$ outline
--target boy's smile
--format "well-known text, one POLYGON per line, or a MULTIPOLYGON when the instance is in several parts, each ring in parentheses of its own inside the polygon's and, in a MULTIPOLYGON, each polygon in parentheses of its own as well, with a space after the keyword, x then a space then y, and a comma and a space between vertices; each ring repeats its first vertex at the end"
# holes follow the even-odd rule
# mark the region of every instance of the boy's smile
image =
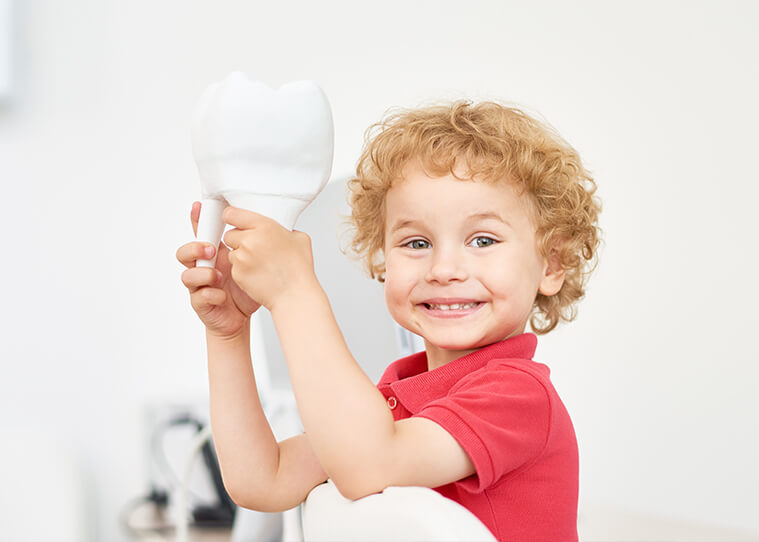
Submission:
POLYGON ((558 292, 563 281, 563 272, 551 269, 538 251, 534 225, 531 219, 527 200, 508 182, 461 181, 450 175, 437 178, 429 177, 418 163, 412 162, 405 168, 403 179, 396 182, 386 194, 385 249, 385 296, 390 313, 399 324, 424 338, 430 370, 477 349, 523 332, 539 290, 547 296, 558 292))
POLYGON ((427 312, 432 316, 444 318, 454 318, 469 314, 477 310, 482 306, 482 302, 466 299, 451 299, 444 298, 440 299, 431 299, 423 302, 419 308, 427 312))

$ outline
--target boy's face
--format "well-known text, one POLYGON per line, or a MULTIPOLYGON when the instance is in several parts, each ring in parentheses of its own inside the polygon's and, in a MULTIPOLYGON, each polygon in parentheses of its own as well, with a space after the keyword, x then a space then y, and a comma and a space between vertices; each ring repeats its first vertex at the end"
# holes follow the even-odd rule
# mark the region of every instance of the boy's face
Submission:
POLYGON ((564 273, 552 270, 537 249, 535 228, 531 221, 526 200, 507 182, 492 183, 459 180, 450 175, 437 178, 429 177, 418 164, 412 163, 404 170, 404 178, 392 186, 386 195, 385 252, 385 297, 391 315, 400 325, 424 338, 431 369, 477 349, 523 332, 538 291, 550 296, 559 291, 564 273))

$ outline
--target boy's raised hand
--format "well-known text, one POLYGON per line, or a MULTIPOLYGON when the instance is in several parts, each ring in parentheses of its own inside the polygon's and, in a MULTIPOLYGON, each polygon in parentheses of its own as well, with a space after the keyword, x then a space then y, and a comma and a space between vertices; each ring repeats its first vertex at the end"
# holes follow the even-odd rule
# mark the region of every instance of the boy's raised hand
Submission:
POLYGON ((235 227, 224 234, 224 242, 231 250, 229 258, 232 267, 231 274, 235 282, 252 298, 272 312, 278 301, 288 296, 299 296, 315 288, 320 288, 314 272, 313 256, 309 236, 302 232, 288 230, 276 221, 258 213, 230 206, 225 209, 222 216, 224 222, 235 227))
MULTIPOLYGON (((260 306, 239 287, 232 278, 229 257, 229 251, 224 244, 220 244, 215 268, 196 267, 196 260, 212 258, 215 249, 211 244, 194 241, 181 246, 176 253, 177 258, 187 269, 182 273, 181 280, 190 292, 191 305, 207 328, 207 332, 222 338, 230 338, 243 331, 250 317, 260 306)), ((196 236, 201 204, 195 201, 191 211, 191 223, 196 236)))

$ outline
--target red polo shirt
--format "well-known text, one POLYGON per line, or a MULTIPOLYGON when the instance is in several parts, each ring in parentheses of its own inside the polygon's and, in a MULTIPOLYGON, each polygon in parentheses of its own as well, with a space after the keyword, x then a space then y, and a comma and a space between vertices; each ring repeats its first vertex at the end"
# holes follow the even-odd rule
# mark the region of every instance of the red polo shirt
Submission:
POLYGON ((473 462, 476 474, 434 490, 459 503, 476 515, 501 542, 544 542, 577 541, 578 453, 575 433, 568 413, 550 381, 548 366, 532 361, 537 343, 536 335, 526 333, 486 347, 431 371, 427 370, 426 354, 421 352, 394 362, 387 368, 378 385, 397 420, 418 416, 433 420, 449 432, 460 444, 473 462))

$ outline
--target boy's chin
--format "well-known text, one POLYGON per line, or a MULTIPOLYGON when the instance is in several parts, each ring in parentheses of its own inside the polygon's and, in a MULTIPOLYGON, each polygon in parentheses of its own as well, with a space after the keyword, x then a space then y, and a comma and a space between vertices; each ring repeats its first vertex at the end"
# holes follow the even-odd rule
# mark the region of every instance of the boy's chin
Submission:
POLYGON ((440 350, 451 351, 467 351, 476 350, 485 346, 491 343, 481 340, 468 340, 464 339, 458 340, 452 339, 449 337, 440 341, 430 340, 426 340, 427 345, 440 350))
POLYGON ((518 335, 522 334, 525 330, 514 330, 513 332, 502 335, 498 334, 475 338, 457 337, 440 337, 436 342, 435 338, 425 339, 425 343, 429 346, 442 350, 449 351, 473 351, 518 335))

